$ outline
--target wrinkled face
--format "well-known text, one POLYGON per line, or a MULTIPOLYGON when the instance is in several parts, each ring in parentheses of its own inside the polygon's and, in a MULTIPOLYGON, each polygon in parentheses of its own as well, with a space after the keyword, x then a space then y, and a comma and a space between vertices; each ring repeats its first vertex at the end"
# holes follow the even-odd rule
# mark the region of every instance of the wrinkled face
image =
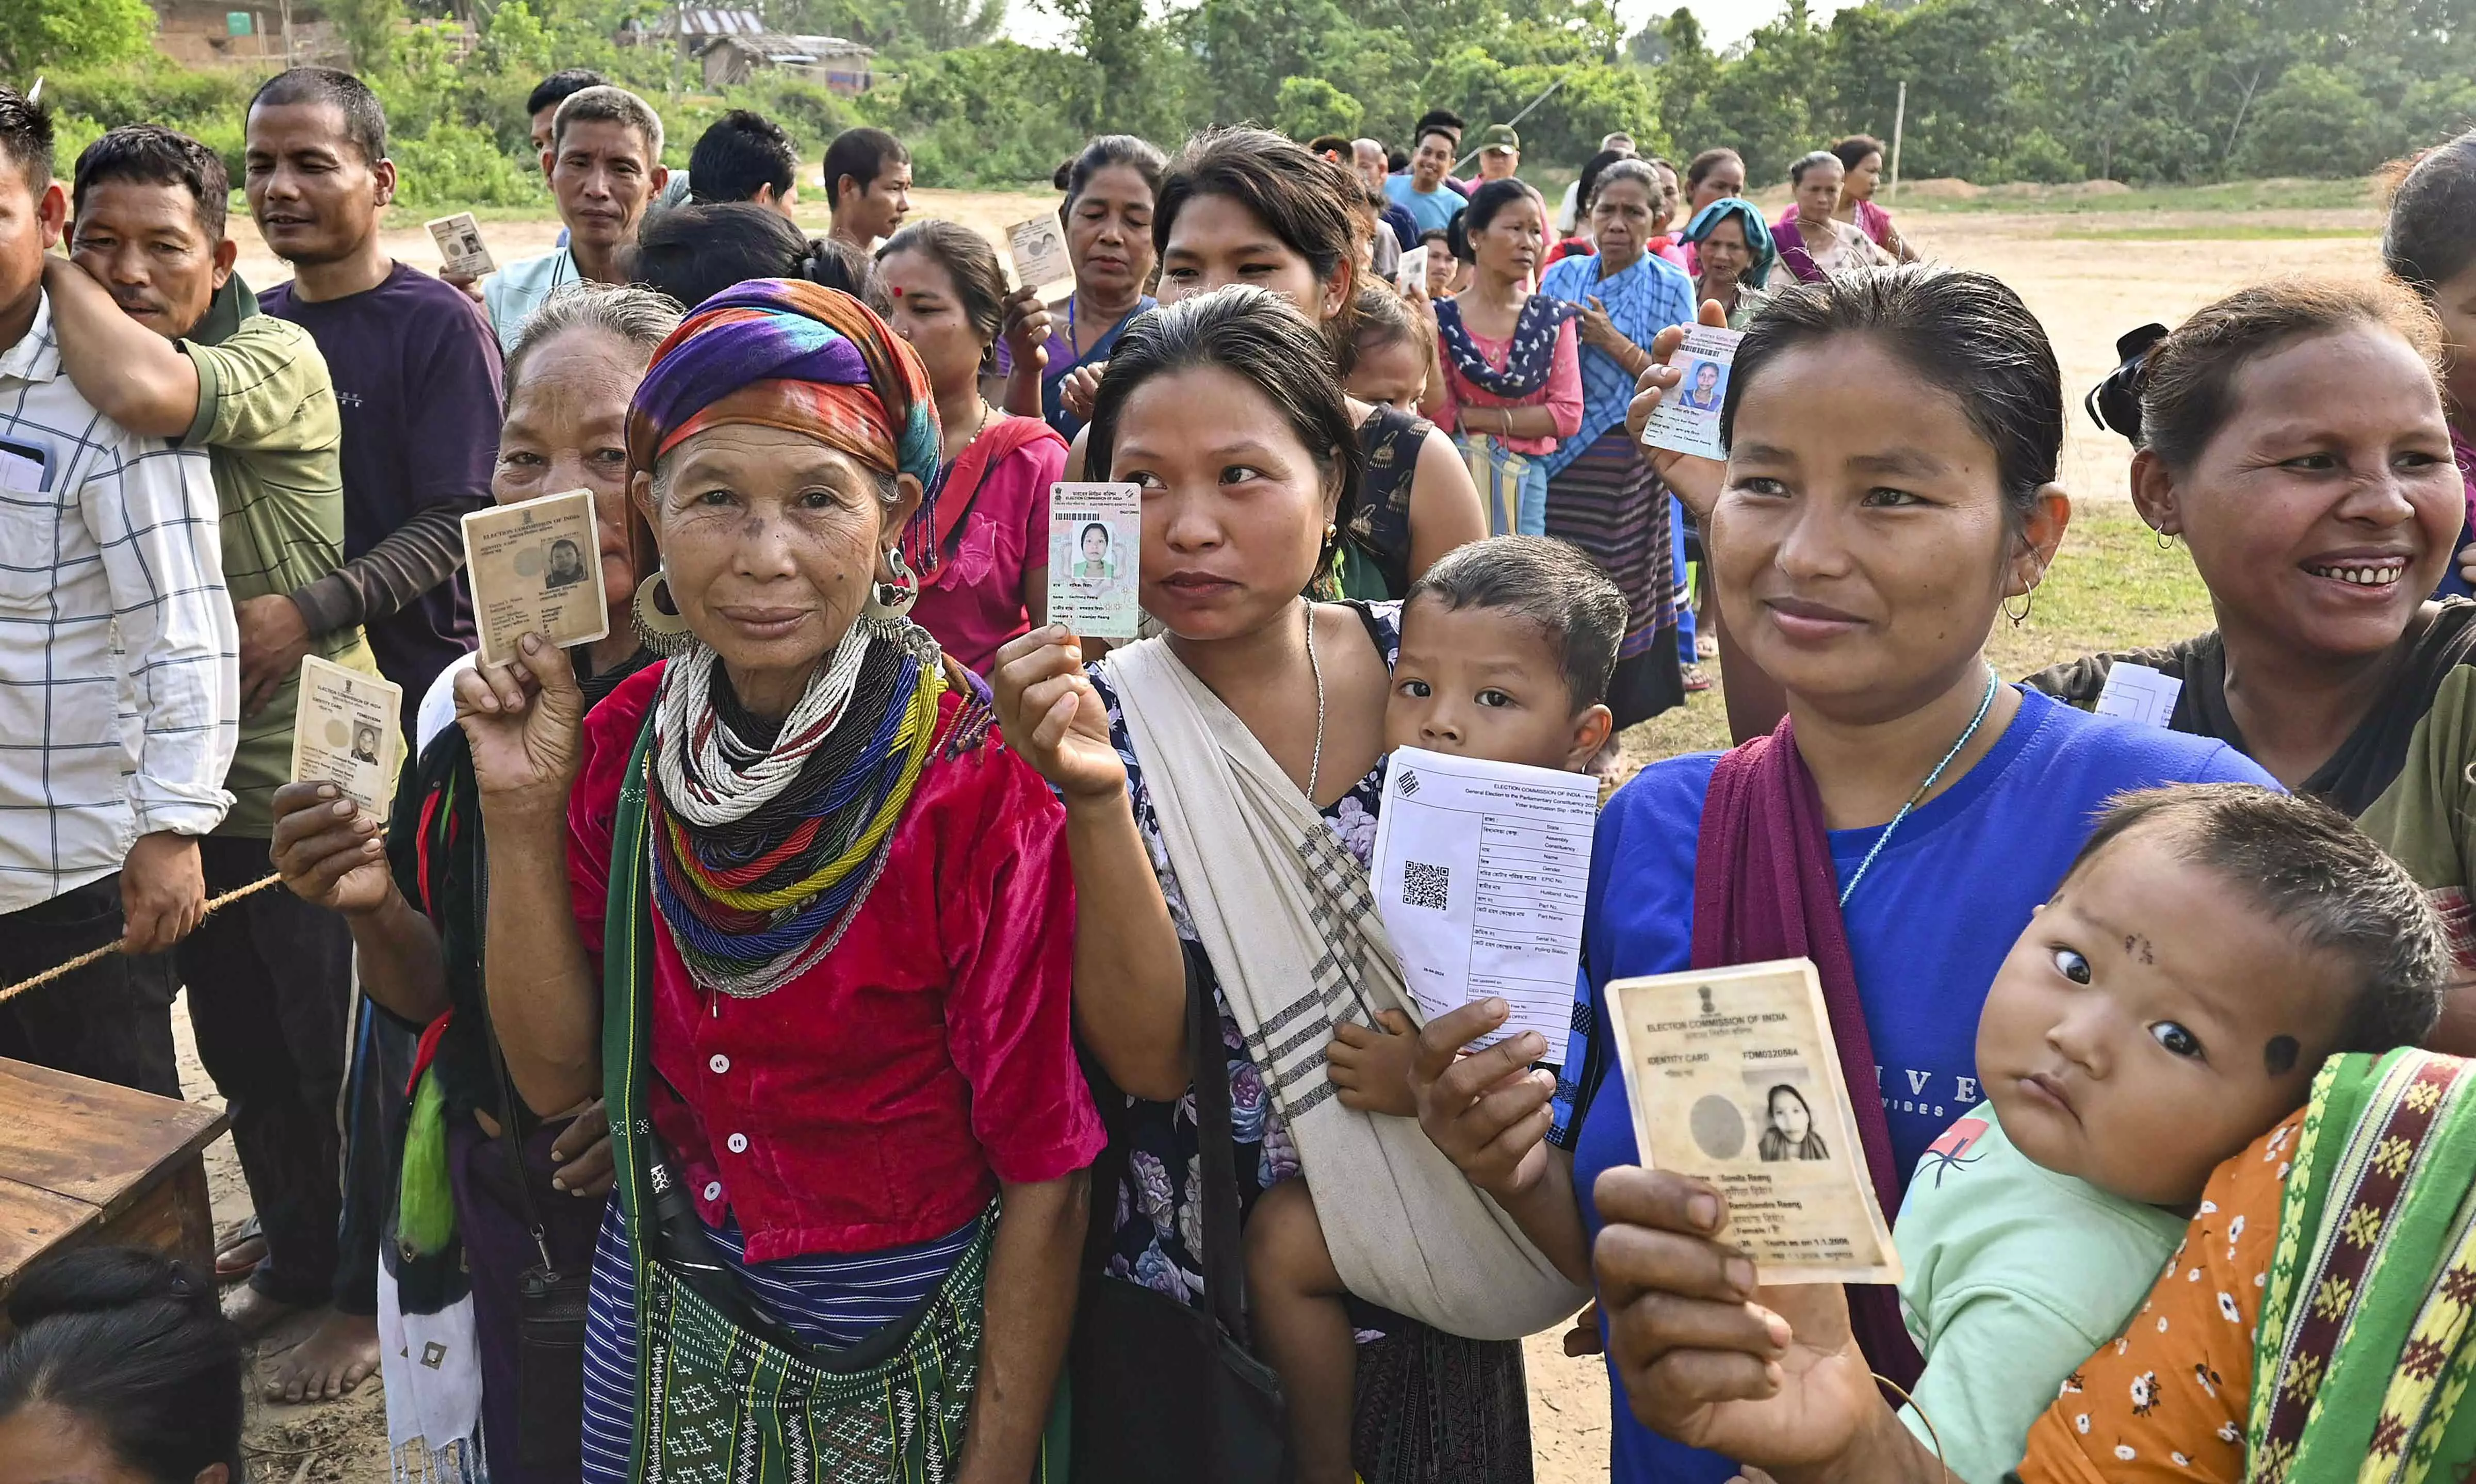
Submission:
POLYGON ((2447 392, 2458 422, 2476 421, 2476 263, 2439 285, 2431 301, 2443 328, 2447 392))
POLYGON ((1337 270, 1332 282, 1319 280, 1309 260, 1281 240, 1250 208, 1232 196, 1202 195, 1190 197, 1175 217, 1163 260, 1159 298, 1166 304, 1233 284, 1251 284, 1282 296, 1319 325, 1337 313, 1356 280, 1348 268, 1337 270))
POLYGON ((1544 245, 1544 221, 1537 204, 1526 196, 1503 204, 1483 229, 1470 235, 1473 256, 1478 268, 1505 278, 1523 279, 1536 266, 1544 245))
POLYGON ((1181 638, 1204 642, 1253 633, 1290 612, 1315 570, 1339 490, 1269 398, 1250 381, 1218 367, 1205 366, 1151 377, 1132 391, 1121 408, 1107 479, 1136 483, 1142 499, 1141 595, 1143 608, 1181 638), (1215 409, 1210 419, 1194 415, 1199 407, 1215 409))
POLYGON ((1782 1088, 1771 1091, 1769 1101, 1769 1114, 1771 1126, 1793 1146, 1802 1144, 1811 1131, 1811 1113, 1804 1101, 1791 1089, 1782 1088))
POLYGON ((1811 164, 1795 186, 1794 193, 1800 217, 1809 221, 1819 221, 1828 216, 1838 204, 1845 172, 1838 161, 1834 159, 1811 164))
POLYGON ((1867 154, 1854 167, 1846 171, 1843 186, 1843 195, 1849 201, 1871 201, 1879 181, 1883 165, 1883 156, 1879 151, 1867 154))
POLYGON ((0 312, 15 306, 30 316, 33 309, 24 307, 37 291, 44 254, 62 238, 66 199, 55 183, 37 183, 4 152, 0 152, 0 312))
POLYGON ((632 241, 645 210, 660 187, 663 174, 645 136, 632 126, 607 119, 571 119, 545 162, 549 183, 574 241, 606 251, 632 241))
POLYGON ((1594 240, 1607 274, 1622 272, 1639 259, 1657 227, 1657 205, 1650 191, 1640 181, 1622 179, 1600 183, 1595 196, 1590 216, 1594 240))
POLYGON ((988 344, 971 325, 948 267, 931 253, 906 250, 880 259, 879 273, 894 303, 888 325, 919 352, 940 395, 969 390, 978 375, 988 344))
POLYGON ((2336 953, 2305 947, 2221 874, 2179 858, 2151 825, 2137 827, 2085 864, 2031 920, 1998 971, 1982 1012, 1976 1051, 1978 1075, 2007 1134, 2033 1162, 2133 1200, 2176 1207, 2197 1200, 2213 1171, 2304 1101, 2317 1068, 2336 1043, 2356 984, 2336 953))
POLYGON ((1374 188, 1381 189, 1388 175, 1386 155, 1382 147, 1373 139, 1354 140, 1352 147, 1352 164, 1362 180, 1374 188))
POLYGON ((1130 165, 1111 165, 1094 172, 1065 213, 1067 248, 1075 269, 1077 285, 1111 303, 1140 293, 1151 275, 1156 257, 1152 239, 1153 191, 1141 172, 1130 165))
POLYGON ((1519 615, 1476 606, 1452 607, 1431 592, 1412 601, 1402 615, 1402 639, 1385 716, 1387 749, 1404 746, 1496 761, 1564 770, 1586 764, 1597 743, 1583 735, 1582 720, 1564 677, 1563 656, 1542 627, 1519 615))
POLYGON ((2183 536, 2212 595, 2221 629, 2260 635, 2283 653, 2327 659, 2370 658, 2393 647, 2448 564, 2464 514, 2464 486, 2455 466, 2441 404, 2427 368, 2408 344, 2387 331, 2366 327, 2297 342, 2262 357, 2236 374, 2229 389, 2232 414, 2186 471, 2170 476, 2169 509, 2162 525, 2183 536))
POLYGON ((575 329, 534 346, 517 366, 518 377, 510 383, 491 485, 493 501, 505 505, 581 488, 592 491, 597 524, 597 546, 606 603, 617 623, 623 623, 639 576, 633 570, 628 530, 629 478, 624 426, 630 401, 645 371, 649 352, 597 330, 575 329))
POLYGON ((1458 146, 1448 134, 1438 131, 1422 136, 1411 159, 1411 173, 1415 188, 1429 193, 1439 187, 1454 162, 1458 146))
POLYGON ((1357 349, 1346 388, 1349 395, 1363 402, 1390 406, 1404 411, 1413 411, 1425 386, 1426 365, 1423 348, 1407 340, 1389 339, 1380 341, 1363 341, 1357 349))
POLYGON ((832 209, 837 224, 854 235, 864 234, 872 240, 892 236, 900 228, 910 208, 909 195, 913 183, 910 161, 890 160, 883 162, 874 180, 864 185, 847 176, 839 184, 832 209))
POLYGON ((1714 224, 1697 247, 1697 262, 1706 284, 1716 285, 1736 283, 1750 264, 1751 259, 1742 222, 1732 216, 1714 224))
POLYGON ((657 535, 670 592, 692 631, 717 653, 745 697, 751 676, 805 676, 842 640, 880 573, 883 550, 892 544, 921 495, 916 481, 901 476, 893 503, 883 499, 883 481, 849 456, 801 433, 728 423, 694 433, 665 457, 658 482, 638 475, 634 493, 657 535))
POLYGON ((1743 194, 1745 183, 1744 167, 1741 161, 1730 155, 1715 161, 1699 183, 1692 187, 1689 200, 1689 213, 1697 211, 1714 201, 1743 194))
POLYGON ((71 237, 72 259, 111 291, 124 312, 167 338, 187 335, 207 313, 214 294, 230 277, 232 253, 218 253, 219 243, 209 238, 199 221, 197 200, 180 184, 113 180, 88 185, 71 237))
POLYGON ((255 222, 272 253, 296 265, 339 261, 359 251, 376 230, 378 210, 391 200, 396 177, 391 161, 368 161, 349 136, 341 108, 317 102, 256 107, 248 114, 244 190, 255 222))
POLYGON ((1839 336, 1788 350, 1742 383, 1725 482, 1705 535, 1726 625, 1758 665, 1792 694, 1854 722, 1902 716, 1955 685, 1975 663, 2008 581, 2008 555, 2022 543, 2006 530, 1995 452, 1970 424, 1959 401, 1863 336, 1839 336))

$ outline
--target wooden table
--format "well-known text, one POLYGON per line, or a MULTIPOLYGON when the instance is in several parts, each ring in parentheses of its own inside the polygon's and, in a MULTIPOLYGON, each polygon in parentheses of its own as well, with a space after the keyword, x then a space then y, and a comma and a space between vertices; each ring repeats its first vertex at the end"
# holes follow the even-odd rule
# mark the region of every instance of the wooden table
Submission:
POLYGON ((185 1261, 202 1280, 211 1282, 214 1235, 202 1150, 228 1126, 224 1114, 212 1109, 0 1057, 0 1301, 4 1303, 19 1274, 35 1259, 55 1250, 88 1244, 124 1244, 155 1249, 185 1261))

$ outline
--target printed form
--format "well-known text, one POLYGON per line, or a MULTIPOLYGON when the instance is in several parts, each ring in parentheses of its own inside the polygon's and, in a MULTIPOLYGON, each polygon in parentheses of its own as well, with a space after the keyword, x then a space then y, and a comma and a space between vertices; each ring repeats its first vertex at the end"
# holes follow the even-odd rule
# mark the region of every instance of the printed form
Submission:
POLYGON ((1378 908, 1402 964, 1409 992, 1428 1019, 1487 997, 1503 998, 1512 1009, 1505 1026, 1476 1047, 1533 1029, 1549 1043, 1544 1062, 1562 1064, 1570 1031, 1598 790, 1592 776, 1451 755, 1404 747, 1393 753, 1383 794, 1374 861, 1378 908))

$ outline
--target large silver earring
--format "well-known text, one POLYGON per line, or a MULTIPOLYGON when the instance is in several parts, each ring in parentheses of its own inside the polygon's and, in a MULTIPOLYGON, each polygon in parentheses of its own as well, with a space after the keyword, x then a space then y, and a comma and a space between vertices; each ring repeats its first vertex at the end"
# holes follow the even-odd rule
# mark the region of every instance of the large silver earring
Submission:
POLYGON ((2162 530, 2155 531, 2156 547, 2163 552, 2171 551, 2174 547, 2176 540, 2175 536, 2162 530))
POLYGON ((666 573, 658 569, 638 585, 631 604, 631 624, 644 648, 672 658, 689 652, 698 642, 667 586, 666 573))
POLYGON ((884 551, 891 581, 882 582, 872 581, 870 594, 863 606, 864 616, 885 623, 895 623, 904 620, 919 597, 919 582, 910 572, 898 546, 884 551))

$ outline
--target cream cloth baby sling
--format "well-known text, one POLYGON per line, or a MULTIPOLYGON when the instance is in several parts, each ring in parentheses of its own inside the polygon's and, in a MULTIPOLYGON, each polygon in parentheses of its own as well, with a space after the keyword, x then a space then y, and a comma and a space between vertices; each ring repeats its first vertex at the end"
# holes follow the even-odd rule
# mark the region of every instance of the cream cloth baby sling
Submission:
POLYGON ((1300 1153, 1336 1269, 1350 1293, 1449 1333, 1476 1339, 1515 1339, 1568 1318, 1590 1297, 1561 1274, 1493 1200, 1473 1187, 1414 1121, 1344 1108, 1325 1074, 1324 1053, 1338 1021, 1371 1026, 1377 1011, 1399 1009, 1418 1020, 1363 871, 1310 804, 1227 707, 1156 637, 1112 652, 1101 663, 1119 699, 1190 921, 1206 951, 1250 1051, 1300 1153))

